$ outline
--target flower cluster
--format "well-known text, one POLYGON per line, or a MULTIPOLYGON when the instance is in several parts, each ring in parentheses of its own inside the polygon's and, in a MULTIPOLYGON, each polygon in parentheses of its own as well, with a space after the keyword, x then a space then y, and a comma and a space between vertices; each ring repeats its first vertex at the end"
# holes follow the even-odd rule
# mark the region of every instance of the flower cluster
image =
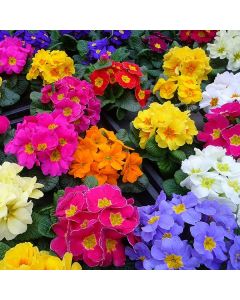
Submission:
POLYGON ((122 182, 126 183, 127 182, 134 183, 143 174, 140 167, 142 160, 138 153, 128 151, 132 148, 127 147, 116 137, 114 133, 103 128, 98 129, 95 125, 88 130, 87 129, 85 138, 79 138, 78 147, 74 155, 74 160, 71 165, 69 174, 79 178, 84 178, 87 176, 93 176, 97 178, 99 185, 106 183, 117 184, 118 177, 122 176, 122 182))
POLYGON ((0 262, 0 270, 80 270, 82 269, 79 263, 72 263, 72 254, 68 253, 65 254, 62 260, 57 257, 50 254, 46 251, 41 251, 36 247, 34 247, 29 241, 24 243, 20 243, 6 252, 4 258, 0 262))
POLYGON ((240 73, 232 74, 234 73, 229 72, 225 72, 217 75, 215 78, 213 83, 207 85, 204 92, 202 94, 203 98, 201 102, 199 104, 200 108, 205 108, 203 109, 207 112, 213 108, 219 107, 223 105, 224 104, 235 101, 235 100, 240 101, 240 73))
POLYGON ((35 54, 38 50, 43 49, 47 49, 49 46, 51 42, 51 39, 46 31, 42 30, 35 31, 23 30, 19 30, 15 32, 14 35, 22 40, 26 43, 31 45, 34 49, 35 54))
POLYGON ((30 69, 26 77, 28 81, 29 80, 36 79, 39 75, 43 80, 45 84, 50 84, 66 76, 70 76, 75 73, 74 63, 72 58, 68 57, 65 51, 53 50, 53 51, 41 49, 37 52, 33 58, 32 64, 30 69))
POLYGON ((158 90, 161 97, 165 99, 172 99, 174 96, 177 89, 178 91, 178 96, 180 101, 186 104, 194 103, 199 102, 202 98, 201 89, 200 85, 202 80, 206 80, 208 74, 211 70, 209 63, 209 59, 206 55, 204 50, 200 48, 192 49, 188 47, 174 47, 164 55, 164 60, 163 65, 164 73, 169 79, 160 78, 154 87, 153 91, 155 94, 158 90))
POLYGON ((73 155, 77 146, 77 139, 78 137, 73 125, 68 123, 68 121, 61 115, 54 113, 44 113, 33 116, 24 117, 24 121, 18 125, 15 134, 14 139, 9 142, 5 147, 5 152, 13 154, 17 156, 18 162, 21 165, 31 169, 35 165, 40 166, 44 175, 58 176, 64 173, 67 173, 70 165, 73 159, 73 155))
POLYGON ((115 46, 121 46, 125 41, 129 39, 132 33, 132 31, 130 30, 104 30, 104 34, 105 33, 108 35, 110 35, 109 39, 111 44, 113 44, 115 46))
POLYGON ((15 37, 6 37, 5 39, 0 42, 0 73, 12 74, 14 73, 18 74, 21 73, 26 63, 28 58, 32 55, 33 50, 31 46, 32 45, 26 44, 24 46, 21 40, 15 37))
POLYGON ((129 237, 137 226, 139 221, 137 208, 133 206, 134 200, 123 197, 120 189, 116 186, 112 186, 107 184, 90 189, 83 185, 72 188, 66 188, 65 193, 58 201, 56 212, 59 222, 52 227, 57 236, 51 243, 51 249, 57 253, 61 257, 67 252, 72 253, 74 258, 78 260, 83 260, 87 265, 92 267, 97 266, 108 266, 112 264, 116 266, 123 266, 125 263, 125 257, 123 241, 125 237, 129 237))
POLYGON ((154 136, 157 143, 160 148, 168 148, 171 150, 175 150, 182 146, 186 143, 188 144, 192 144, 194 135, 198 134, 195 126, 194 121, 189 118, 189 111, 182 112, 176 107, 168 101, 162 105, 158 103, 152 103, 148 109, 139 112, 137 116, 133 122, 133 126, 141 131, 139 131, 140 142, 139 144, 142 149, 144 149, 149 138, 154 136))
POLYGON ((0 116, 0 135, 5 133, 8 129, 10 125, 10 123, 7 117, 3 116, 0 116))
POLYGON ((5 162, 0 166, 0 240, 4 239, 11 240, 15 238, 18 235, 25 232, 27 229, 27 225, 32 223, 32 219, 31 217, 33 205, 32 201, 28 201, 29 198, 38 199, 42 197, 43 193, 39 189, 44 185, 37 183, 37 177, 22 177, 18 175, 23 168, 17 164, 5 162))
POLYGON ((185 187, 192 191, 200 200, 206 197, 211 200, 214 199, 227 204, 231 208, 234 213, 238 213, 238 209, 240 202, 240 163, 233 159, 233 157, 226 155, 226 150, 221 147, 209 146, 202 150, 195 148, 195 155, 192 155, 187 159, 182 162, 181 170, 188 175, 181 183, 180 185, 185 187))
POLYGON ((89 48, 88 57, 90 61, 92 61, 100 59, 103 55, 105 55, 109 58, 116 50, 115 46, 109 45, 109 41, 107 38, 103 38, 103 39, 92 41, 94 42, 88 42, 88 50, 89 48))
POLYGON ((226 30, 222 30, 218 31, 214 40, 212 44, 208 44, 207 49, 209 52, 209 57, 214 58, 227 59, 228 63, 227 65, 227 69, 233 71, 238 71, 240 68, 240 31, 231 30, 225 31, 226 30))
POLYGON ((98 122, 100 118, 101 102, 96 97, 94 93, 92 85, 84 80, 80 80, 74 77, 65 77, 57 81, 53 85, 47 85, 42 88, 42 97, 41 99, 42 103, 47 103, 52 102, 54 107, 54 111, 64 116, 68 122, 74 124, 76 132, 82 132, 88 129, 90 125, 94 125, 98 122))
POLYGON ((199 132, 198 136, 198 140, 205 142, 205 147, 209 145, 220 146, 226 149, 226 153, 235 157, 240 157, 240 124, 237 122, 240 117, 240 102, 234 102, 232 103, 227 103, 218 108, 212 109, 209 113, 205 115, 207 121, 204 125, 203 131, 199 132))
POLYGON ((11 36, 10 32, 7 30, 0 30, 0 41, 4 40, 6 38, 11 36))
POLYGON ((139 208, 140 224, 135 231, 135 235, 141 239, 132 247, 127 247, 125 251, 127 256, 132 260, 136 261, 136 269, 156 269, 181 270, 201 268, 204 266, 210 269, 220 269, 222 264, 228 262, 229 268, 234 268, 239 269, 239 260, 235 261, 240 249, 239 238, 235 236, 234 231, 237 227, 233 214, 227 205, 218 203, 217 201, 205 199, 200 203, 198 199, 194 194, 190 192, 184 196, 173 194, 171 201, 167 201, 165 195, 162 191, 154 205, 150 205, 139 208), (231 245, 230 258, 227 254, 227 250, 231 245))
POLYGON ((72 36, 76 39, 78 40, 81 39, 86 38, 91 31, 92 30, 59 30, 60 34, 63 35, 67 34, 68 35, 72 36))
POLYGON ((179 35, 179 39, 182 41, 187 43, 191 43, 195 42, 199 44, 208 43, 210 43, 214 38, 216 36, 217 30, 180 30, 179 35))
POLYGON ((160 32, 155 32, 149 36, 144 40, 147 41, 150 48, 153 52, 162 53, 164 53, 167 49, 169 45, 169 44, 172 40, 168 37, 164 35, 160 32))
POLYGON ((148 99, 150 95, 150 90, 143 90, 140 85, 140 80, 143 75, 139 66, 136 64, 128 62, 121 62, 123 63, 112 61, 112 65, 109 67, 94 71, 90 76, 91 81, 94 87, 94 91, 96 95, 103 95, 107 87, 116 83, 125 89, 135 89, 135 94, 136 98, 141 106, 145 106, 148 99))

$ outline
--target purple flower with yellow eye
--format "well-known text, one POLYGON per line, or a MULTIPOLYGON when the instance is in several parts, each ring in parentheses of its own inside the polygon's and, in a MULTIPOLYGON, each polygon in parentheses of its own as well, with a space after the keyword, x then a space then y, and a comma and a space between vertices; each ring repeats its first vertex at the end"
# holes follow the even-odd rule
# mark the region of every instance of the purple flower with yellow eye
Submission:
POLYGON ((192 247, 186 243, 188 241, 183 241, 178 237, 174 237, 168 238, 162 240, 158 240, 154 241, 151 251, 151 255, 155 260, 155 264, 154 269, 159 270, 190 270, 194 269, 200 265, 199 260, 194 256, 192 256, 192 247))
POLYGON ((131 30, 114 30, 113 33, 113 35, 118 37, 122 40, 127 40, 131 35, 131 30))
POLYGON ((141 242, 138 242, 140 243, 136 243, 133 247, 126 247, 125 249, 125 253, 129 258, 130 260, 135 261, 136 261, 135 264, 136 269, 141 270, 145 270, 143 269, 150 270, 153 268, 154 264, 154 260, 152 259, 151 252, 147 245, 141 242))
POLYGON ((22 39, 25 43, 30 44, 34 49, 35 54, 38 50, 48 48, 51 42, 51 39, 47 32, 43 30, 33 31, 23 30, 19 30, 15 32, 14 35, 15 36, 22 39))
POLYGON ((197 222, 201 220, 201 213, 195 210, 195 207, 198 203, 198 199, 193 193, 189 192, 187 195, 183 196, 174 194, 172 199, 170 203, 171 203, 171 207, 174 213, 175 219, 179 224, 183 224, 184 222, 193 225, 197 223, 197 222))
POLYGON ((151 241, 154 237, 156 233, 158 228, 165 229, 163 230, 168 230, 174 225, 174 221, 173 214, 171 207, 167 201, 161 201, 159 205, 158 210, 155 211, 150 214, 147 214, 143 212, 139 211, 140 215, 140 224, 142 232, 141 231, 141 236, 143 240, 147 242, 151 241))
POLYGON ((217 226, 215 222, 211 222, 210 225, 204 222, 198 222, 196 225, 191 227, 190 230, 191 233, 194 238, 194 248, 198 254, 202 257, 204 263, 204 259, 210 261, 218 260, 224 262, 227 258, 225 252, 227 251, 224 239, 226 232, 222 226, 217 226))
POLYGON ((237 223, 233 214, 230 208, 225 204, 219 203, 218 201, 214 200, 204 200, 203 202, 198 204, 195 209, 202 214, 202 221, 209 223, 213 221, 218 225, 223 226, 226 231, 226 237, 230 239, 231 239, 235 238, 234 229, 237 228, 237 223))

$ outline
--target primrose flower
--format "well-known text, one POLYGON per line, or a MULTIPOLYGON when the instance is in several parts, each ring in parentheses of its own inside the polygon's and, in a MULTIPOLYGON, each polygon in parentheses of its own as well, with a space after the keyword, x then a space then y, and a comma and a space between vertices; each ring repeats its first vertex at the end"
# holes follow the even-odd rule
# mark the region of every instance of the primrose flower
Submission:
POLYGON ((67 188, 64 195, 59 199, 55 215, 59 218, 58 223, 52 227, 57 236, 51 243, 51 248, 62 257, 64 253, 69 251, 73 254, 74 258, 81 259, 90 266, 108 266, 112 264, 116 266, 123 266, 125 263, 125 256, 123 240, 134 231, 138 224, 139 220, 137 208, 133 206, 133 199, 127 199, 121 195, 121 190, 116 186, 108 184, 89 189, 85 186, 79 186, 72 188, 67 188))
POLYGON ((28 73, 26 76, 27 80, 36 79, 39 75, 43 80, 44 84, 50 84, 66 76, 70 76, 75 73, 74 63, 72 58, 68 57, 65 51, 55 50, 51 51, 42 49, 37 52, 33 58, 33 61, 28 73))
POLYGON ((160 241, 155 241, 151 250, 152 257, 156 260, 154 269, 159 270, 167 269, 170 270, 187 270, 194 269, 199 266, 199 262, 196 258, 192 256, 192 249, 190 245, 188 245, 186 241, 182 241, 179 237, 173 237, 171 238, 167 238, 160 241))
POLYGON ((5 152, 8 153, 15 154, 20 165, 25 166, 30 169, 35 165, 40 166, 44 175, 57 176, 67 172, 73 159, 73 155, 77 146, 77 134, 74 129, 74 126, 68 123, 64 117, 55 113, 47 114, 49 113, 43 113, 35 116, 25 117, 23 123, 18 124, 14 139, 9 142, 5 147, 5 152))
POLYGON ((13 74, 13 73, 17 74, 21 73, 27 61, 28 57, 31 57, 33 49, 32 49, 31 45, 27 44, 24 46, 21 40, 15 37, 6 37, 4 40, 0 41, 0 73, 13 74))
POLYGON ((240 237, 238 236, 236 236, 232 245, 229 250, 229 253, 230 259, 228 263, 228 269, 235 270, 239 270, 240 268, 240 237))
POLYGON ((152 103, 149 108, 142 112, 139 112, 137 117, 134 119, 133 124, 134 127, 139 130, 140 143, 140 147, 144 149, 147 141, 150 137, 154 135, 157 143, 160 148, 168 148, 171 150, 175 150, 184 145, 185 143, 190 144, 193 142, 193 136, 197 134, 197 131, 194 123, 189 117, 189 111, 182 112, 176 107, 168 101, 162 105, 158 103, 152 103))
POLYGON ((39 249, 28 242, 20 243, 6 252, 4 258, 0 262, 0 270, 81 270, 80 264, 75 262, 72 265, 72 256, 69 252, 65 254, 62 260, 55 256, 51 255, 45 251, 39 251, 39 249))
POLYGON ((8 129, 10 125, 10 122, 7 117, 3 116, 0 116, 0 134, 4 134, 8 129))
POLYGON ((187 43, 191 43, 196 42, 199 44, 207 43, 211 42, 214 38, 217 32, 217 30, 180 30, 179 35, 180 40, 183 41, 187 43))
POLYGON ((16 164, 7 162, 4 162, 0 167, 0 240, 3 240, 5 238, 8 240, 12 240, 18 235, 25 232, 27 229, 27 225, 32 224, 32 220, 31 216, 32 212, 33 204, 28 198, 40 199, 44 194, 38 189, 44 186, 38 183, 36 177, 31 178, 29 177, 22 177, 17 174, 24 168, 16 164))
POLYGON ((130 260, 136 261, 135 263, 135 267, 137 270, 152 269, 153 260, 151 256, 151 252, 147 245, 141 242, 137 242, 132 248, 130 247, 126 247, 125 250, 126 255, 128 256, 130 260))

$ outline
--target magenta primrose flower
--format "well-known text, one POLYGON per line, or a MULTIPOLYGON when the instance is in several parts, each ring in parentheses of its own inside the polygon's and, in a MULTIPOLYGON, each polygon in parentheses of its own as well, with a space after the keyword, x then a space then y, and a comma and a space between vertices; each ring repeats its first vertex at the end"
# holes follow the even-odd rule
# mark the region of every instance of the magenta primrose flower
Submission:
POLYGON ((66 119, 61 115, 56 113, 43 113, 35 116, 25 117, 23 123, 18 124, 14 139, 9 142, 5 147, 5 153, 8 153, 16 155, 19 164, 30 169, 35 165, 40 167, 44 175, 59 176, 68 172, 71 163, 73 159, 73 155, 77 147, 77 142, 78 136, 74 129, 74 126, 68 123, 66 119))

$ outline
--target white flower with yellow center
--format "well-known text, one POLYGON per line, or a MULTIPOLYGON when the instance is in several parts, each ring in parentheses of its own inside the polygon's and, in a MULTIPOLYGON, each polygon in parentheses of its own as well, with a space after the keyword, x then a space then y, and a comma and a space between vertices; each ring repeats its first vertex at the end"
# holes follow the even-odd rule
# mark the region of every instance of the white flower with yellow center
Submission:
POLYGON ((225 156, 220 159, 221 160, 214 161, 212 166, 216 172, 224 176, 231 177, 235 177, 240 176, 240 163, 235 161, 235 160, 233 157, 229 156, 225 156))

